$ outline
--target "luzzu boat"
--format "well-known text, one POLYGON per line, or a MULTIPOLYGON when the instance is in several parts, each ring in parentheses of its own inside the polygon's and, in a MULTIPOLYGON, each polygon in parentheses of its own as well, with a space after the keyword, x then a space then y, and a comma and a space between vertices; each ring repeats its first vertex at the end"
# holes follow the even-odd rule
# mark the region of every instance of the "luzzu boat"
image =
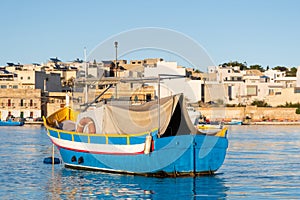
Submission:
POLYGON ((220 168, 224 161, 228 145, 227 134, 227 128, 220 129, 209 133, 202 133, 193 124, 188 115, 185 104, 183 94, 160 99, 158 104, 157 100, 138 105, 124 106, 106 102, 98 106, 79 113, 67 107, 61 109, 44 119, 44 125, 52 142, 59 150, 60 154, 65 166, 78 169, 99 170, 109 172, 136 174, 150 176, 191 176, 208 174, 212 174, 220 168))

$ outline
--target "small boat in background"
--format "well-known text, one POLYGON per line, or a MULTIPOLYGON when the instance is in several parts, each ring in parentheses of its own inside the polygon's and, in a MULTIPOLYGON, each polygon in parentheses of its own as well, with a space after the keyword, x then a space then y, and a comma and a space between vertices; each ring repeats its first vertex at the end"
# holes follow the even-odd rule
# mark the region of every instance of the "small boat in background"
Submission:
POLYGON ((1 121, 0 119, 0 126, 22 126, 24 125, 24 121, 22 120, 9 119, 6 121, 1 121))
POLYGON ((242 125, 243 121, 238 119, 232 119, 231 121, 226 123, 228 125, 242 125))
POLYGON ((200 122, 198 125, 198 129, 200 130, 215 129, 222 129, 223 127, 223 123, 221 122, 215 121, 217 122, 200 122))

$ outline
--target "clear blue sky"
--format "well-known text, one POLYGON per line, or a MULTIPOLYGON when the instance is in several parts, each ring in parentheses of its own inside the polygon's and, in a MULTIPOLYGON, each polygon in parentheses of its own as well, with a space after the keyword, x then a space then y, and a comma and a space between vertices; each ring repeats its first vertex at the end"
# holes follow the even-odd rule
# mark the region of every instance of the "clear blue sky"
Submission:
POLYGON ((133 0, 122 1, 113 0, 109 1, 91 0, 84 1, 80 0, 54 0, 50 1, 30 0, 23 1, 17 0, 2 0, 0 8, 0 65, 4 65, 8 62, 22 63, 45 62, 51 57, 58 57, 65 61, 73 60, 77 58, 83 58, 83 48, 92 49, 98 44, 109 37, 123 31, 141 27, 161 27, 175 30, 190 36, 205 48, 213 60, 215 64, 231 61, 247 62, 248 65, 257 64, 273 67, 278 65, 291 66, 300 66, 300 1, 296 0, 232 0, 220 1, 216 0, 198 1, 153 0, 149 1, 133 0))

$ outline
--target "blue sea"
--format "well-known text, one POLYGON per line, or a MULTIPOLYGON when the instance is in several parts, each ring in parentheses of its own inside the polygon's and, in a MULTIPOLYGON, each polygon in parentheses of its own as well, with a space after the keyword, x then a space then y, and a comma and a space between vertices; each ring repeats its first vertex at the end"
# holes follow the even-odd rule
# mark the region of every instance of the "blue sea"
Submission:
MULTIPOLYGON (((0 127, 0 199, 129 199, 300 199, 300 126, 259 126, 229 126, 229 146, 226 158, 223 165, 214 176, 170 178, 159 178, 113 174, 98 172, 74 170, 65 168, 62 164, 55 165, 43 164, 43 158, 51 156, 52 146, 43 127, 35 126, 13 127, 0 127)), ((55 150, 56 157, 59 157, 58 151, 55 150)))

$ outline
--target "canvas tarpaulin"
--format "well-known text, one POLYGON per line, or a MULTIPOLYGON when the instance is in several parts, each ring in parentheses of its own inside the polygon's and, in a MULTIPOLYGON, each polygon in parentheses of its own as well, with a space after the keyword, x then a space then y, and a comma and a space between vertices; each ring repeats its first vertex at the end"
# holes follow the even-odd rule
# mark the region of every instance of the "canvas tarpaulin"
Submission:
POLYGON ((175 120, 177 121, 171 123, 179 123, 183 125, 179 130, 186 133, 184 134, 196 133, 197 131, 189 118, 187 111, 185 110, 184 99, 182 94, 176 95, 167 97, 160 99, 160 123, 158 123, 158 105, 157 101, 153 101, 149 102, 139 105, 115 105, 105 104, 100 108, 90 111, 86 114, 82 113, 81 116, 89 116, 93 119, 96 124, 96 129, 97 133, 110 134, 135 134, 152 131, 153 129, 157 129, 160 124, 160 134, 163 134, 170 126, 171 118, 173 122, 174 120, 174 112, 180 112, 179 116, 175 120))

